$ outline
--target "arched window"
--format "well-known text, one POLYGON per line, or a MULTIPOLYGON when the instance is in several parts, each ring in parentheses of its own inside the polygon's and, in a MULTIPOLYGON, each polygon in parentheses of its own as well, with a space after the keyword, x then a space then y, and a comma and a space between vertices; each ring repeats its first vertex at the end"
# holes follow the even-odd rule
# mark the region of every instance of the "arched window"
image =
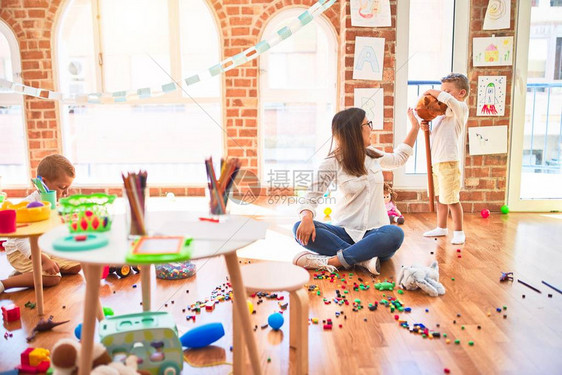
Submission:
MULTIPOLYGON (((28 185, 29 177, 29 168, 26 131, 23 101, 23 96, 14 92, 13 90, 0 88, 0 188, 23 186, 28 185)), ((16 37, 8 26, 0 20, 0 78, 9 81, 21 84, 21 65, 19 49, 16 37)))
MULTIPOLYGON (((332 27, 324 18, 320 17, 260 57, 260 114, 262 127, 261 131, 262 179, 270 188, 296 188, 310 184, 314 168, 328 153, 331 137, 331 119, 335 113, 336 93, 337 39, 332 27)), ((269 40, 278 30, 287 25, 303 12, 302 8, 293 8, 280 12, 269 21, 263 33, 263 39, 269 40)))
MULTIPOLYGON (((179 83, 193 74, 220 62, 220 44, 217 26, 205 0, 75 0, 68 1, 57 27, 57 60, 59 91, 71 93, 113 92, 159 86, 174 81, 179 83)), ((133 103, 85 105, 60 105, 64 153, 77 167, 76 184, 83 185, 120 183, 120 171, 143 168, 149 171, 149 183, 161 185, 183 185, 206 181, 204 158, 212 155, 218 159, 223 154, 223 134, 219 76, 157 97, 149 97, 133 103)))

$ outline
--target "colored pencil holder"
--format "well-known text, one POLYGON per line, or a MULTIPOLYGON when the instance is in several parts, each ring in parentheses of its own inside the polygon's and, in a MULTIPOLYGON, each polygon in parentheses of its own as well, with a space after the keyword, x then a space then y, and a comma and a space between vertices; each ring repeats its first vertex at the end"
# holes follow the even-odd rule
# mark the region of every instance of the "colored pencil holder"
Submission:
POLYGON ((42 202, 43 201, 47 201, 51 203, 51 210, 55 210, 56 208, 56 191, 54 190, 52 190, 48 192, 41 192, 40 194, 42 202))
POLYGON ((7 209, 9 210, 4 210, 0 211, 0 233, 11 233, 16 232, 16 211, 12 209, 7 209))
POLYGON ((224 204, 226 211, 225 213, 221 212, 221 209, 219 205, 216 197, 210 195, 215 193, 209 190, 210 189, 205 189, 206 200, 207 199, 209 203, 209 215, 212 217, 220 218, 230 214, 230 209, 227 204, 229 199, 226 200, 224 204))
POLYGON ((111 229, 112 219, 112 212, 111 208, 116 196, 103 193, 96 193, 88 195, 79 194, 60 199, 60 211, 64 220, 69 226, 69 232, 104 232, 111 229))
POLYGON ((134 239, 147 234, 146 209, 146 205, 149 195, 149 188, 148 187, 138 190, 134 190, 123 188, 123 197, 125 201, 125 205, 126 213, 125 217, 126 223, 126 228, 128 228, 128 239, 134 239))

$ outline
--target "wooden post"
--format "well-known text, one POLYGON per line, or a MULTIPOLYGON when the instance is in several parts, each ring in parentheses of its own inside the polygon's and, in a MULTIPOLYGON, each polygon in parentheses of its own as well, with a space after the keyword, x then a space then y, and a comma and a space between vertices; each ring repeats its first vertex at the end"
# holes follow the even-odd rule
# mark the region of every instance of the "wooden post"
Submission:
POLYGON ((434 201, 434 189, 432 173, 431 149, 430 146, 430 134, 429 130, 425 130, 424 133, 426 153, 427 170, 428 182, 428 194, 429 198, 430 212, 435 212, 434 201))

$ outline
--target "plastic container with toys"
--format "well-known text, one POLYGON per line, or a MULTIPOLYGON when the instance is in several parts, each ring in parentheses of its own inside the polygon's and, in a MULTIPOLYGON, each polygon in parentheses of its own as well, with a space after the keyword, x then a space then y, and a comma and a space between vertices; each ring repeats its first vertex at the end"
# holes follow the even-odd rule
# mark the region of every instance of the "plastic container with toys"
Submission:
POLYGON ((95 193, 87 195, 79 194, 60 199, 59 206, 59 210, 65 221, 69 226, 69 230, 73 233, 78 232, 104 232, 111 229, 112 219, 111 206, 117 196, 103 193, 95 193))
POLYGON ((16 210, 16 223, 25 223, 36 222, 46 220, 50 218, 51 205, 48 201, 35 201, 37 202, 21 201, 20 203, 14 204, 9 201, 4 201, 0 209, 1 210, 16 210))

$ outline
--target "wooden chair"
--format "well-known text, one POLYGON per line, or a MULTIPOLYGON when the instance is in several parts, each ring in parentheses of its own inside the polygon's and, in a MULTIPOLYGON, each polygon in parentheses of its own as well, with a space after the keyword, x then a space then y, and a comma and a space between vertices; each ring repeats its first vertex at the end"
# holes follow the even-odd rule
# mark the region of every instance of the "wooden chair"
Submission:
POLYGON ((310 273, 302 268, 289 263, 281 262, 262 262, 258 263, 245 265, 241 267, 243 283, 248 293, 263 291, 264 292, 287 291, 290 293, 289 304, 290 310, 290 331, 289 336, 290 342, 290 346, 296 350, 296 374, 301 375, 308 374, 308 324, 309 302, 308 293, 304 286, 309 281, 310 273))

